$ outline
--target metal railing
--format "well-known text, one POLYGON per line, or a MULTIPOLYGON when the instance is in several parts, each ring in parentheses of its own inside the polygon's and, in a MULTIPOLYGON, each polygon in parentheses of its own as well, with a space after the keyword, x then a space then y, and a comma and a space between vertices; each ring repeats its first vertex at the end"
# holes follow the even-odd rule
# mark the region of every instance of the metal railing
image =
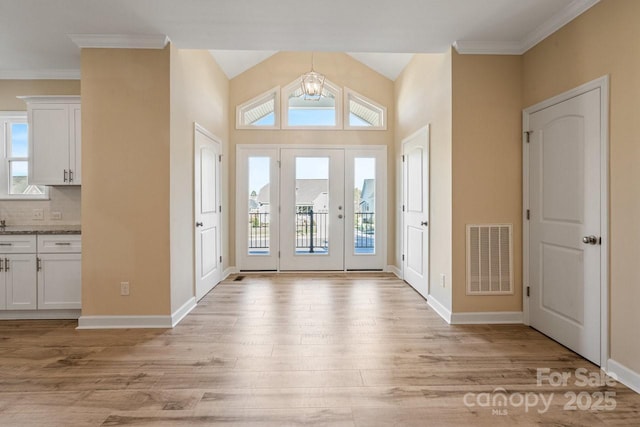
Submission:
POLYGON ((269 248, 269 229, 270 213, 249 213, 249 249, 256 249, 269 248))
POLYGON ((308 249, 309 253, 313 253, 319 250, 323 252, 327 250, 329 242, 328 227, 328 212, 322 212, 314 213, 312 209, 307 213, 296 213, 296 249, 308 249))
POLYGON ((355 239, 354 244, 356 249, 361 248, 374 248, 375 244, 375 213, 371 212, 367 212, 365 213, 355 213, 354 217, 355 239))
MULTIPOLYGON (((306 249, 311 253, 319 251, 325 252, 328 248, 329 242, 329 217, 327 212, 314 213, 312 210, 306 213, 299 213, 295 214, 296 237, 296 249, 306 249)), ((249 213, 248 233, 249 241, 249 249, 268 249, 270 245, 269 230, 270 213, 249 213)), ((356 249, 367 248, 375 248, 375 212, 354 213, 354 244, 356 249)))

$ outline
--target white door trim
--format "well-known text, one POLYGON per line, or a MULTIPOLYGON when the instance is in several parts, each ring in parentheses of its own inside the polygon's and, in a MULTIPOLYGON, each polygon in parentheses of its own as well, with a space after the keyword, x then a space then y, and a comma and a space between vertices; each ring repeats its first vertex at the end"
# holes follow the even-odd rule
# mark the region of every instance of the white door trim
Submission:
MULTIPOLYGON (((583 94, 595 89, 600 89, 601 121, 601 195, 600 199, 601 203, 601 276, 600 280, 601 292, 600 324, 601 328, 601 368, 607 371, 607 362, 609 358, 609 76, 606 75, 529 107, 523 110, 523 163, 523 291, 529 284, 529 222, 525 214, 529 208, 529 150, 526 131, 529 127, 530 116, 539 111, 583 94)), ((529 325, 529 301, 525 291, 523 293, 523 318, 524 324, 529 325)))

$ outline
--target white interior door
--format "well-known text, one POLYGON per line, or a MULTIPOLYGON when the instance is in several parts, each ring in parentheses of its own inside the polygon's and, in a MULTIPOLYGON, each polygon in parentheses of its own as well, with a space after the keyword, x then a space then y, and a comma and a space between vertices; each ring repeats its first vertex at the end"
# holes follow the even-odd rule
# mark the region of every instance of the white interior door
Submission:
POLYGON ((220 182, 221 146, 214 136, 196 124, 195 129, 195 162, 194 166, 195 206, 195 235, 196 287, 195 291, 197 301, 207 294, 221 279, 222 273, 221 245, 220 182))
POLYGON ((428 285, 429 271, 428 267, 429 251, 429 231, 428 227, 429 215, 429 128, 425 127, 403 141, 403 240, 404 244, 403 259, 403 279, 426 298, 429 290, 428 285))
POLYGON ((600 244, 601 228, 601 89, 599 88, 532 113, 529 117, 529 207, 530 211, 529 234, 530 325, 597 364, 601 362, 600 341, 601 328, 601 248, 600 244))
POLYGON ((281 168, 280 191, 281 198, 280 213, 280 270, 344 270, 344 223, 345 219, 344 180, 344 149, 281 149, 281 168))

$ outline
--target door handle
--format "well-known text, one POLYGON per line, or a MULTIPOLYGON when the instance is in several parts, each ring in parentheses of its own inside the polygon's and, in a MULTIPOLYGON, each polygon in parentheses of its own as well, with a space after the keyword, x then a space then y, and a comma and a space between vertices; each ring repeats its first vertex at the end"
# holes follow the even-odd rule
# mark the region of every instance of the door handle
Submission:
POLYGON ((63 178, 63 182, 65 182, 66 184, 67 180, 67 171, 68 170, 64 169, 63 178))
POLYGON ((428 226, 428 221, 422 221, 421 224, 421 226, 428 226))
POLYGON ((595 245, 598 244, 599 240, 596 236, 591 235, 589 236, 584 236, 582 240, 585 244, 595 245))
POLYGON ((203 226, 203 222, 196 222, 195 226, 197 227, 201 227, 203 226))

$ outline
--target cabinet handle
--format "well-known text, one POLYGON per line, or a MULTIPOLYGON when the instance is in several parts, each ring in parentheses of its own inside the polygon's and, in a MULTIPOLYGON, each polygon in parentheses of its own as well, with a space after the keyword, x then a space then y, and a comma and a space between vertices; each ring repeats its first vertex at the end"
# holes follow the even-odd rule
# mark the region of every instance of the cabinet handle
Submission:
POLYGON ((10 268, 9 270, 9 259, 7 258, 5 258, 5 271, 8 272, 9 272, 10 268))
POLYGON ((0 246, 12 246, 12 243, 8 242, 10 243, 6 243, 2 242, 4 243, 0 243, 0 246))
POLYGON ((64 179, 63 177, 64 182, 67 182, 67 171, 68 170, 64 169, 64 179))
POLYGON ((0 272, 3 272, 3 263, 2 265, 3 261, 1 257, 0 260, 0 272))
POLYGON ((73 174, 72 170, 69 170, 69 181, 70 183, 73 182, 73 174))
POLYGON ((72 244, 69 242, 55 242, 55 245, 60 246, 69 246, 72 244))
POLYGON ((41 271, 42 269, 41 263, 41 259, 39 258, 37 258, 37 271, 41 271))

